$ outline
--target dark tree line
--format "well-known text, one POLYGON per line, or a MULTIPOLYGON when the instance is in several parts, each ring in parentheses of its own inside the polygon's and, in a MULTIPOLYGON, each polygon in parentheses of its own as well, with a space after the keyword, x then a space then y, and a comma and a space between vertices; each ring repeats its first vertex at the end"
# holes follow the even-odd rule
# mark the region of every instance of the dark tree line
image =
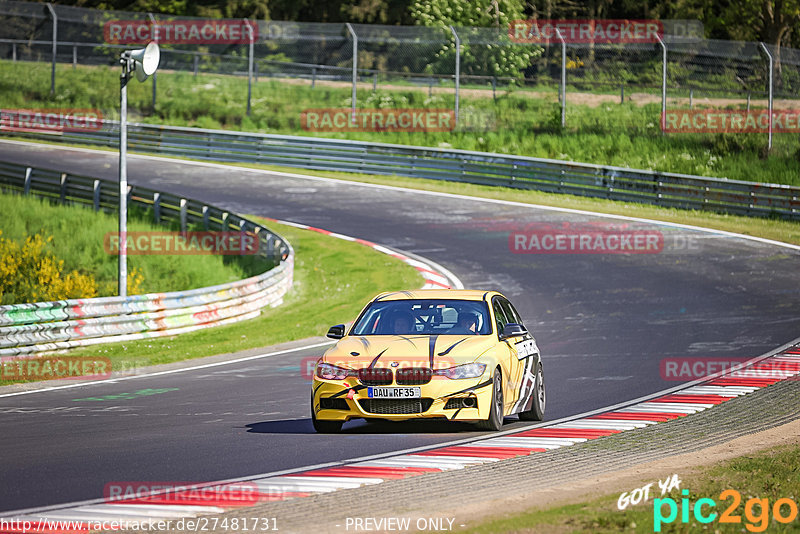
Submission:
POLYGON ((209 17, 234 17, 311 22, 345 22, 410 25, 415 24, 430 25, 431 16, 442 22, 468 25, 479 19, 487 24, 521 13, 525 18, 570 18, 697 19, 704 24, 707 38, 761 41, 776 45, 800 47, 800 0, 310 0, 61 0, 54 3, 93 8, 132 11, 147 11, 179 15, 209 17), (420 13, 427 13, 422 19, 420 13))

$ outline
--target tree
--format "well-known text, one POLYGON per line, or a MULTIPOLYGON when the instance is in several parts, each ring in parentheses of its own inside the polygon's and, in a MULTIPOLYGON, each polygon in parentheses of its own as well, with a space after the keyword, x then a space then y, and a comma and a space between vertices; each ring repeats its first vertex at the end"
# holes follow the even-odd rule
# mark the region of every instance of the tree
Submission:
MULTIPOLYGON (((442 28, 444 36, 449 32, 449 26, 487 28, 487 31, 473 30, 462 36, 462 71, 468 74, 499 76, 521 77, 533 58, 538 57, 541 53, 541 47, 511 42, 508 36, 508 29, 511 21, 524 18, 524 3, 520 0, 414 0, 410 8, 411 16, 416 25, 442 28)), ((455 49, 455 42, 452 38, 437 54, 439 61, 432 69, 442 72, 453 72, 455 49)))

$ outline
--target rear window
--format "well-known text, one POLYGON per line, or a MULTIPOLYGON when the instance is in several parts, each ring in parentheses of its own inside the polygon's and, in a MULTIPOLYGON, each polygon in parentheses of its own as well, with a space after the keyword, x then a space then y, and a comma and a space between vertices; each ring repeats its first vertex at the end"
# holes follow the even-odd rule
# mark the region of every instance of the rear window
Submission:
POLYGON ((351 335, 486 335, 491 333, 487 303, 482 301, 448 300, 424 299, 426 300, 408 300, 373 302, 359 318, 351 331, 351 335))

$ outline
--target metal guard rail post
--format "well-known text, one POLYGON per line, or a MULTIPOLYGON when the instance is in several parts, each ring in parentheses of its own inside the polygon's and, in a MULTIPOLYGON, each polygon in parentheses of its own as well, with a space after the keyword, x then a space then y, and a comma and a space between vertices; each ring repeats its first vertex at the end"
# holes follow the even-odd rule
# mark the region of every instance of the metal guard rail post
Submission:
MULTIPOLYGON (((721 212, 749 216, 770 216, 800 221, 800 188, 786 185, 761 183, 563 161, 501 154, 311 137, 251 133, 130 123, 128 127, 129 147, 133 151, 204 160, 240 163, 259 163, 311 170, 323 170, 414 177, 525 189, 644 203, 666 207, 721 212)), ((30 132, 9 132, 10 135, 99 146, 116 147, 118 123, 106 120, 102 129, 52 133, 30 132)))
MULTIPOLYGON (((279 305, 293 282, 294 250, 285 239, 263 226, 211 205, 133 185, 129 190, 129 203, 152 212, 155 223, 168 223, 185 231, 191 226, 211 230, 252 232, 259 240, 258 254, 270 268, 261 274, 230 283, 184 291, 129 296, 80 299, 0 306, 0 356, 32 355, 37 352, 112 342, 167 336, 240 321, 258 316, 262 307, 279 305)), ((0 190, 31 194, 57 201, 90 205, 96 210, 116 208, 119 193, 114 183, 89 177, 0 162, 0 190)))

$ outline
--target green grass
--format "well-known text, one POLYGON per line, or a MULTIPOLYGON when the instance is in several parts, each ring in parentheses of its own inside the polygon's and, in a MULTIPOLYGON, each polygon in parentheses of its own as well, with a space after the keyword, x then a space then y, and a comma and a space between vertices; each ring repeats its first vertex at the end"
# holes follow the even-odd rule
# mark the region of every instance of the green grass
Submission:
MULTIPOLYGON (((481 111, 495 115, 497 123, 487 131, 462 131, 433 133, 397 132, 324 133, 328 137, 495 152, 756 181, 800 185, 800 148, 796 134, 775 134, 772 156, 764 158, 766 134, 661 134, 659 127, 660 104, 607 103, 594 107, 570 104, 567 110, 567 129, 560 128, 560 109, 554 98, 525 90, 498 91, 496 102, 488 92, 475 97, 465 92, 461 100, 462 118, 481 111)), ((307 82, 263 79, 253 86, 252 115, 246 116, 247 79, 221 75, 193 75, 188 73, 164 71, 159 73, 157 106, 151 109, 151 83, 129 83, 129 121, 286 134, 313 135, 300 127, 300 112, 312 108, 349 108, 350 88, 320 84, 313 90, 307 82)), ((58 66, 56 96, 50 96, 50 70, 47 64, 0 61, 0 108, 98 108, 109 118, 118 117, 118 68, 58 66)), ((429 98, 427 88, 407 86, 391 90, 358 88, 359 108, 398 107, 453 109, 453 93, 435 93, 429 98)))
MULTIPOLYGON (((772 509, 777 499, 788 498, 800 506, 800 448, 794 446, 777 448, 737 458, 702 470, 699 474, 682 479, 681 490, 689 489, 689 503, 696 503, 699 498, 710 498, 716 502, 717 519, 706 526, 696 521, 690 510, 688 523, 682 524, 680 508, 676 520, 661 527, 662 533, 708 532, 732 533, 747 532, 761 525, 759 507, 753 507, 753 521, 745 516, 745 507, 750 498, 768 499, 771 521, 766 524, 767 532, 800 532, 800 518, 786 525, 773 520, 772 509), (737 490, 742 498, 738 508, 732 510, 732 516, 741 517, 741 524, 719 523, 719 517, 733 502, 732 497, 720 498, 720 493, 728 489, 737 490)), ((533 509, 484 522, 459 531, 479 534, 517 532, 581 532, 604 533, 629 532, 654 533, 654 517, 653 500, 661 495, 658 486, 654 484, 655 496, 651 495, 649 502, 629 506, 623 511, 618 510, 617 504, 620 494, 607 495, 590 501, 545 509, 533 509)), ((668 495, 680 506, 684 496, 676 489, 668 495)), ((782 514, 789 515, 789 506, 783 505, 782 514)), ((705 514, 711 512, 707 504, 702 509, 705 514)), ((668 515, 668 505, 663 505, 663 514, 668 515)))
MULTIPOLYGON (((108 233, 118 231, 117 217, 104 212, 97 212, 80 205, 67 206, 59 205, 38 197, 13 194, 0 194, 0 228, 3 237, 22 243, 26 237, 37 233, 53 238, 47 249, 64 262, 64 270, 68 272, 74 270, 94 276, 97 284, 99 296, 112 296, 117 294, 117 256, 106 252, 103 245, 104 236, 108 233)), ((251 262, 240 264, 233 257, 211 256, 197 256, 131 255, 128 259, 129 272, 136 267, 145 278, 141 286, 142 292, 160 292, 184 290, 231 282, 253 275, 259 266, 251 262)), ((168 229, 145 221, 132 209, 128 226, 130 231, 163 231, 168 229)), ((260 262, 260 273, 268 268, 265 262, 260 262)), ((2 304, 17 304, 3 301, 2 304)))
POLYGON ((353 320, 365 303, 379 292, 422 287, 423 279, 416 270, 397 259, 359 244, 326 236, 319 233, 261 220, 289 240, 296 251, 294 285, 281 306, 264 310, 258 318, 227 326, 218 327, 171 337, 102 345, 71 350, 69 356, 101 356, 111 358, 113 370, 166 363, 260 347, 324 334, 331 325, 353 320))

